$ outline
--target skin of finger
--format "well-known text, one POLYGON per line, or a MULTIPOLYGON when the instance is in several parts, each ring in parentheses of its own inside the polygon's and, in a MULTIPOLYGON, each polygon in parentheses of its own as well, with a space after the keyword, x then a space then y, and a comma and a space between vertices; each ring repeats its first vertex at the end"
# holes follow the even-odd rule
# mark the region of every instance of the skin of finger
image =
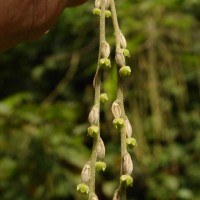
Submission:
POLYGON ((67 0, 67 7, 75 6, 85 3, 87 0, 67 0))
POLYGON ((25 41, 30 41, 35 39, 39 37, 55 23, 62 12, 66 7, 76 6, 85 2, 87 0, 76 0, 78 1, 72 0, 32 0, 0 0, 0 52, 1 52, 10 47, 20 42, 25 41))

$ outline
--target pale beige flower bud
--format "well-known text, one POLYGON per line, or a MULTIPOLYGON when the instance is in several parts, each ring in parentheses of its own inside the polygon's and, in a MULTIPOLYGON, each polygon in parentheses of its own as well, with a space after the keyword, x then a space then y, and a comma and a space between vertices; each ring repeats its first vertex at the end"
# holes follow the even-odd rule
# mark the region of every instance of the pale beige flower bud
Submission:
POLYGON ((111 108, 112 113, 115 119, 116 118, 120 118, 121 116, 121 109, 119 103, 118 103, 115 101, 114 101, 111 108))
POLYGON ((129 153, 126 153, 123 158, 123 172, 126 174, 131 175, 133 170, 133 163, 131 157, 129 153))
POLYGON ((126 119, 125 122, 125 131, 127 138, 130 138, 132 135, 132 127, 128 119, 126 119))
POLYGON ((119 190, 118 188, 115 192, 112 200, 120 200, 120 197, 119 190))
POLYGON ((120 44, 123 49, 126 49, 127 45, 127 43, 126 39, 120 30, 120 44))
POLYGON ((95 0, 95 6, 96 8, 100 8, 101 6, 101 0, 95 0))
POLYGON ((93 125, 98 123, 99 119, 99 110, 98 106, 94 105, 91 110, 89 114, 88 119, 89 123, 93 125))
POLYGON ((122 49, 120 49, 116 51, 115 58, 117 65, 121 67, 124 66, 125 66, 125 58, 122 51, 120 50, 122 49))
POLYGON ((103 58, 108 58, 110 55, 110 46, 106 41, 102 43, 101 54, 103 58))
POLYGON ((84 166, 82 170, 81 175, 82 183, 88 183, 90 181, 91 173, 91 168, 89 162, 87 162, 84 166))
POLYGON ((105 157, 105 146, 103 141, 100 137, 98 140, 97 147, 97 160, 103 160, 105 157))
POLYGON ((110 0, 105 0, 105 7, 107 10, 110 6, 110 0))

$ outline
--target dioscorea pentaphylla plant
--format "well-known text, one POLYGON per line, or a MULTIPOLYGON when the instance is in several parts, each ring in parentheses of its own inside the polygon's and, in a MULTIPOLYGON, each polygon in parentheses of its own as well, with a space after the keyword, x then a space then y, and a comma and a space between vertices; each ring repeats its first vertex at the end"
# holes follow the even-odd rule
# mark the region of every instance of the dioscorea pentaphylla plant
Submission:
POLYGON ((127 48, 126 50, 127 44, 126 40, 119 27, 117 17, 116 9, 114 0, 95 0, 95 7, 93 10, 94 15, 100 16, 100 29, 99 52, 98 59, 97 68, 93 83, 94 88, 95 92, 94 104, 89 114, 88 120, 90 124, 88 128, 88 135, 93 138, 93 144, 91 158, 84 166, 81 173, 81 177, 82 183, 77 186, 77 190, 83 194, 87 194, 89 200, 99 200, 95 192, 95 177, 96 171, 104 171, 106 168, 106 163, 104 162, 105 152, 105 146, 100 134, 100 102, 104 102, 108 100, 108 97, 106 93, 101 93, 101 84, 102 74, 103 70, 111 68, 111 62, 109 58, 110 54, 110 47, 106 39, 105 26, 106 18, 112 17, 115 39, 115 43, 116 47, 115 52, 115 58, 118 68, 118 75, 117 98, 113 103, 111 109, 112 113, 114 117, 113 124, 116 129, 120 132, 121 140, 121 162, 120 183, 118 189, 114 192, 113 200, 126 200, 126 187, 132 186, 133 180, 131 176, 133 169, 133 163, 130 155, 128 152, 127 147, 133 148, 136 144, 136 140, 132 136, 132 127, 127 116, 126 116, 124 107, 123 86, 123 79, 131 75, 131 68, 128 66, 126 66, 126 61, 125 57, 131 57, 127 48))

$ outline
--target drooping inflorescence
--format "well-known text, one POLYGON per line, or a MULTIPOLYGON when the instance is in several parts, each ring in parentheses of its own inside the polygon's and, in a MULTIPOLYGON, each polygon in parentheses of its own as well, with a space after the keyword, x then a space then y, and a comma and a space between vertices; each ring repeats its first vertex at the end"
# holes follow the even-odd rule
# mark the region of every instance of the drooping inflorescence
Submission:
POLYGON ((88 195, 88 200, 99 200, 95 191, 95 179, 96 171, 105 171, 106 167, 106 163, 104 162, 105 154, 105 146, 100 134, 100 103, 105 103, 108 99, 108 95, 102 91, 101 85, 102 75, 102 71, 112 68, 110 57, 111 48, 109 44, 106 40, 106 32, 105 26, 107 18, 112 18, 115 38, 115 59, 118 70, 117 78, 118 77, 116 100, 112 103, 111 110, 114 118, 113 120, 113 124, 116 130, 120 133, 121 141, 121 169, 118 189, 114 192, 113 200, 126 199, 126 187, 132 186, 133 182, 131 175, 133 171, 133 164, 131 156, 128 152, 129 147, 131 150, 136 144, 136 140, 132 136, 132 126, 125 112, 124 105, 124 99, 123 95, 124 89, 123 83, 125 78, 131 76, 131 68, 126 65, 126 57, 130 57, 130 54, 127 45, 126 39, 119 27, 115 5, 115 0, 95 0, 95 6, 92 13, 100 18, 100 30, 99 51, 97 68, 93 83, 95 96, 94 99, 94 103, 88 117, 90 125, 88 128, 88 134, 93 140, 93 144, 91 158, 84 166, 81 173, 81 184, 77 185, 77 190, 83 194, 88 195))

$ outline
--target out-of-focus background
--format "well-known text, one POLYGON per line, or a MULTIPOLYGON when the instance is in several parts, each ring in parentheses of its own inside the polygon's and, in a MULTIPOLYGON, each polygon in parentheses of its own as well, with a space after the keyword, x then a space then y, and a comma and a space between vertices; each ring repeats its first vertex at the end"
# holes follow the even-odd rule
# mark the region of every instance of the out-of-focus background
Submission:
MULTIPOLYGON (((92 83, 97 63, 99 32, 98 17, 94 17, 91 13, 94 2, 90 1, 83 6, 66 10, 55 27, 49 33, 39 40, 30 44, 22 44, 11 50, 0 55, 0 200, 61 200, 82 199, 82 196, 76 193, 76 186, 80 181, 80 173, 84 164, 90 157, 92 141, 87 136, 86 132, 88 124, 87 119, 88 113, 93 103, 93 90, 92 83)), ((132 68, 133 74, 126 82, 126 111, 133 125, 134 135, 139 145, 130 153, 134 161, 134 186, 128 190, 128 200, 200 200, 200 50, 200 0, 194 0, 117 0, 117 6, 120 26, 127 39, 131 57, 127 62, 132 68)), ((102 200, 111 199, 119 181, 120 155, 119 136, 112 127, 112 116, 110 110, 110 106, 116 95, 116 85, 115 70, 109 70, 104 75, 103 89, 108 93, 110 101, 102 107, 102 128, 101 132, 107 148, 106 161, 108 166, 106 172, 97 176, 97 193, 102 200)), ((107 22, 107 39, 114 49, 114 40, 111 20, 107 22)))

